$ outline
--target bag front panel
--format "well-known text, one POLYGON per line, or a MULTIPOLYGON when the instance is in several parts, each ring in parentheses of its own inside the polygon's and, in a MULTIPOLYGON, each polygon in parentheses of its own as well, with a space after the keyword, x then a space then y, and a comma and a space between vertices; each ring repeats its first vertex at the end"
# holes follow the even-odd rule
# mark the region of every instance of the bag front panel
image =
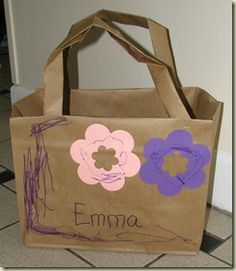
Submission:
POLYGON ((212 121, 161 119, 132 119, 94 118, 65 116, 65 117, 50 119, 45 117, 25 118, 11 118, 11 128, 19 210, 24 241, 27 245, 36 246, 52 246, 152 252, 165 252, 194 253, 200 248, 204 221, 210 164, 209 155, 212 150, 212 121))

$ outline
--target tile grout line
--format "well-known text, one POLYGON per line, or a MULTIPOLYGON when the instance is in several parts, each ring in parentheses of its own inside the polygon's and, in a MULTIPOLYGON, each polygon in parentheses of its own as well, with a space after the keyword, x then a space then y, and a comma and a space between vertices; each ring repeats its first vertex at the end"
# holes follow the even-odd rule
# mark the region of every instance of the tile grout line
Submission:
MULTIPOLYGON (((212 233, 205 230, 205 234, 207 234, 207 235, 220 241, 221 241, 222 243, 226 240, 214 234, 212 234, 212 233)), ((232 235, 231 233, 230 237, 232 235)))
POLYGON ((148 267, 152 264, 159 260, 161 258, 165 256, 167 254, 162 254, 160 255, 145 265, 144 264, 143 268, 148 267))
MULTIPOLYGON (((5 170, 9 170, 14 173, 14 171, 13 170, 8 168, 5 166, 1 164, 0 163, 0 167, 4 168, 5 170)), ((1 143, 1 142, 0 141, 0 143, 1 143)))
POLYGON ((11 103, 11 97, 5 96, 7 95, 1 95, 4 97, 10 100, 11 103))
POLYGON ((8 169, 4 169, 3 167, 3 169, 0 173, 0 184, 6 183, 10 181, 15 180, 15 175, 14 171, 8 169))
POLYGON ((212 205, 212 204, 207 202, 207 208, 214 209, 216 211, 217 211, 222 214, 232 217, 232 212, 230 212, 226 210, 219 208, 216 206, 212 205))
MULTIPOLYGON (((8 142, 6 141, 11 141, 11 138, 7 138, 9 139, 2 139, 4 140, 0 141, 0 145, 2 143, 8 142)), ((1 165, 0 164, 0 166, 1 166, 1 165)), ((5 168, 6 168, 6 167, 5 166, 5 168)))
POLYGON ((215 248, 213 248, 215 249, 209 252, 204 252, 211 256, 228 264, 232 266, 232 262, 231 264, 226 261, 225 261, 217 256, 213 255, 212 253, 221 246, 227 241, 231 238, 232 238, 232 234, 225 239, 223 241, 220 245, 215 248))
POLYGON ((3 167, 5 170, 1 172, 0 173, 0 174, 6 171, 8 171, 12 173, 13 175, 14 173, 14 171, 8 168, 7 168, 1 164, 0 163, 0 167, 3 167))
POLYGON ((6 141, 10 141, 12 139, 10 138, 6 138, 8 139, 4 139, 0 141, 0 144, 6 142, 6 141))
POLYGON ((213 252, 219 247, 222 245, 232 237, 232 234, 227 237, 228 238, 222 239, 222 243, 212 251, 210 252, 213 252))
POLYGON ((0 227, 0 231, 4 230, 5 229, 18 223, 20 221, 18 220, 16 221, 1 228, 0 227))
POLYGON ((218 258, 218 257, 213 255, 209 253, 203 252, 205 253, 211 257, 220 261, 223 263, 224 263, 232 267, 232 264, 222 259, 218 258))
MULTIPOLYGON (((11 103, 11 94, 10 93, 6 93, 4 94, 0 94, 0 96, 5 98, 9 100, 10 100, 11 103), (9 94, 9 96, 6 95, 9 94)), ((1 89, 0 91, 1 93, 1 89)))
MULTIPOLYGON (((232 263, 231 265, 230 263, 219 258, 215 256, 210 254, 211 253, 202 252, 215 259, 216 259, 221 262, 227 265, 232 267, 232 263)), ((161 255, 144 266, 145 267, 143 268, 148 267, 152 264, 156 262, 160 259, 166 255, 167 254, 163 254, 161 255)))
MULTIPOLYGON (((11 111, 12 108, 11 107, 8 109, 6 109, 2 111, 0 111, 0 114, 6 112, 7 111, 11 111)), ((7 98, 6 97, 6 99, 7 99, 7 98)))
POLYGON ((96 266, 81 256, 72 250, 70 249, 64 249, 69 252, 73 255, 80 259, 91 266, 92 267, 96 267, 96 266))
POLYGON ((0 185, 4 187, 15 194, 17 194, 16 191, 12 190, 12 189, 5 185, 4 184, 3 182, 2 184, 0 185))
MULTIPOLYGON (((0 94, 0 97, 3 97, 7 99, 10 100, 11 103, 11 97, 10 96, 7 96, 8 93, 5 93, 5 94, 0 94)), ((1 91, 0 91, 1 92, 1 91)), ((10 94, 10 93, 9 94, 10 94)))
POLYGON ((2 111, 0 111, 0 114, 5 112, 10 111, 13 109, 11 108, 7 109, 2 111))
MULTIPOLYGON (((5 102, 10 102, 10 106, 9 104, 11 110, 11 102, 10 98, 4 95, 0 95, 0 100, 2 97, 2 99, 7 101, 5 102)), ((4 109, 3 111, 5 111, 4 109)), ((1 112, 2 112, 2 111, 1 110, 1 112)))
POLYGON ((229 240, 232 236, 232 234, 229 236, 225 239, 224 239, 223 243, 224 243, 229 240))

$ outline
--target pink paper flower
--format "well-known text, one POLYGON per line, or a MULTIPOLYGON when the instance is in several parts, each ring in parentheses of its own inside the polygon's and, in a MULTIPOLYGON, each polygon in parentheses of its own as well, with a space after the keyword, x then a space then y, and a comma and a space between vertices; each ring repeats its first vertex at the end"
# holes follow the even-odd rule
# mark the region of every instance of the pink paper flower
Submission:
POLYGON ((81 180, 86 183, 92 185, 99 183, 107 190, 112 191, 120 190, 125 185, 125 177, 131 177, 137 174, 140 168, 140 160, 132 151, 134 144, 133 137, 127 132, 123 130, 116 130, 111 133, 106 127, 100 124, 93 124, 87 128, 85 135, 85 139, 76 140, 71 146, 70 151, 71 156, 74 161, 79 164, 78 171, 78 175, 81 180), (102 167, 94 158, 100 150, 111 150, 114 156, 113 162, 116 161, 116 164, 112 164, 111 167, 102 167), (99 164, 99 168, 95 166, 99 164))

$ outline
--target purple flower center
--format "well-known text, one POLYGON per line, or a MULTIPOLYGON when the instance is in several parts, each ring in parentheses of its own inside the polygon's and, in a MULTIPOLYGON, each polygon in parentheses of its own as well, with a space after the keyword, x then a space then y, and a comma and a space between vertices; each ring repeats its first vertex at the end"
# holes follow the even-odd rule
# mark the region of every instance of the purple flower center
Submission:
POLYGON ((169 154, 164 157, 163 156, 163 161, 162 170, 168 173, 169 173, 170 176, 175 176, 179 173, 183 173, 186 171, 186 167, 188 162, 188 159, 185 157, 181 155, 181 153, 176 151, 176 152, 169 154))

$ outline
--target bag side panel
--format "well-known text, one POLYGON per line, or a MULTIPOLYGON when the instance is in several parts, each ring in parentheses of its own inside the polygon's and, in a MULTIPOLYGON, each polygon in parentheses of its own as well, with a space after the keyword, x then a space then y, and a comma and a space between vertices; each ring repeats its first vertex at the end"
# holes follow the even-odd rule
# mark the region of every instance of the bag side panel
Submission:
MULTIPOLYGON (((94 123, 98 123, 108 128, 110 132, 121 130, 128 132, 134 139, 134 146, 132 153, 138 157, 143 166, 147 161, 143 153, 146 143, 154 138, 159 138, 165 141, 170 133, 177 130, 183 130, 192 135, 194 144, 202 144, 212 152, 212 121, 161 119, 149 119, 99 118, 75 117, 67 116, 54 120, 45 117, 25 118, 11 118, 11 128, 14 160, 20 218, 23 236, 26 244, 31 246, 62 247, 75 247, 89 249, 122 250, 148 252, 159 252, 193 254, 197 252, 200 246, 203 232, 210 164, 204 166, 204 183, 196 188, 184 188, 174 196, 167 196, 159 191, 156 183, 150 184, 146 183, 140 176, 140 171, 132 177, 126 177, 123 188, 117 191, 110 191, 106 189, 99 183, 91 185, 87 184, 78 173, 79 165, 71 158, 70 149, 73 143, 79 139, 85 140, 85 130, 94 123)), ((100 137, 95 132, 89 136, 100 137)))
POLYGON ((17 109, 17 112, 14 108, 14 110, 12 110, 12 117, 22 116, 29 117, 39 116, 43 115, 43 89, 39 89, 32 93, 33 94, 28 95, 20 100, 13 104, 13 107, 17 109))
POLYGON ((197 87, 184 87, 183 90, 184 93, 197 119, 213 120, 211 119, 213 119, 218 107, 220 103, 220 102, 215 99, 208 93, 204 90, 197 87))

